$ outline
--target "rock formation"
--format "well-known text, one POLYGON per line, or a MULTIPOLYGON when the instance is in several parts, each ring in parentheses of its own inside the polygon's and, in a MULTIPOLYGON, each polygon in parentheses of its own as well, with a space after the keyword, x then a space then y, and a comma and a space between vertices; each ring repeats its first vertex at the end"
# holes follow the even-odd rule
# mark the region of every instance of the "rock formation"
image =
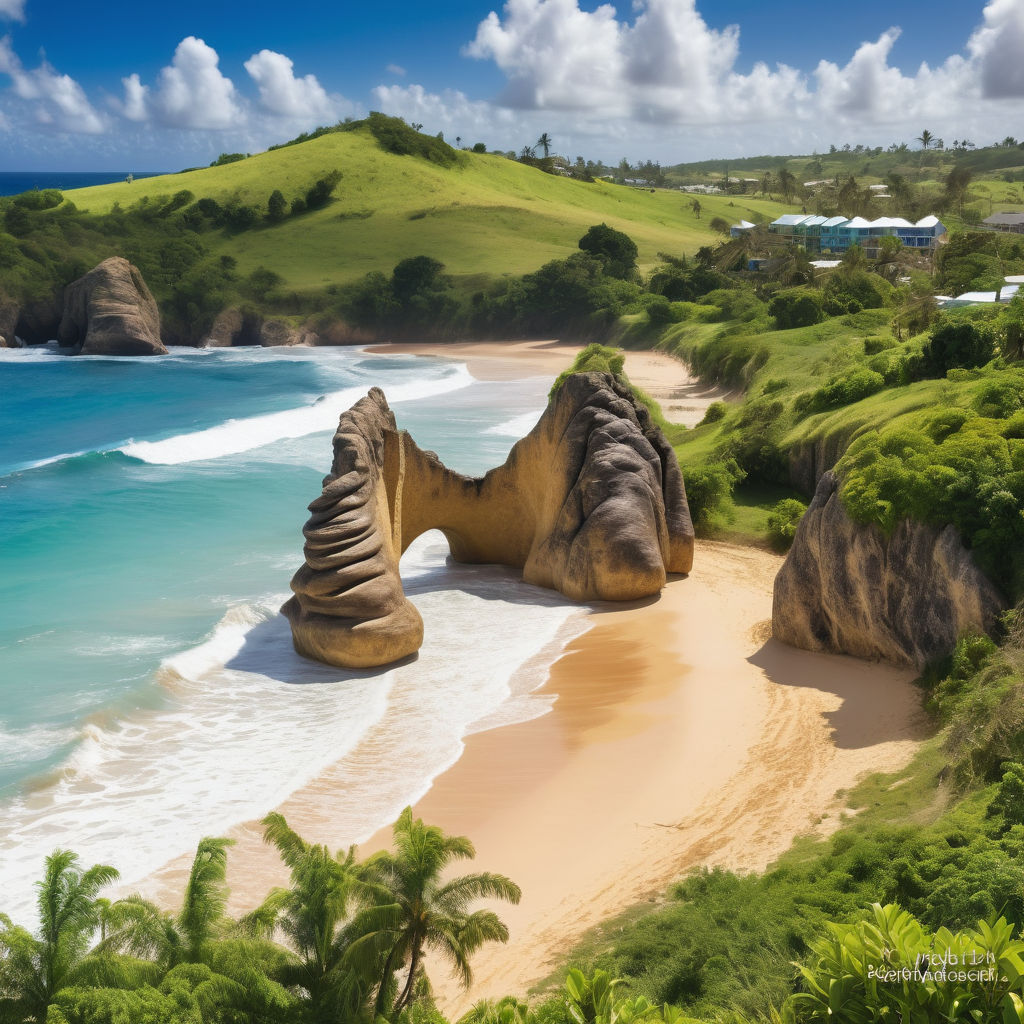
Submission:
POLYGON ((18 305, 0 293, 0 348, 14 348, 19 347, 16 337, 16 328, 19 312, 18 305))
POLYGON ((306 325, 296 327, 281 319, 265 319, 258 312, 230 307, 218 314, 202 343, 203 347, 231 347, 254 346, 270 347, 304 345, 317 345, 320 341, 319 336, 306 325))
POLYGON ((65 288, 63 312, 57 336, 62 345, 76 347, 80 355, 144 355, 167 354, 166 349, 160 339, 160 319, 156 303, 137 268, 121 257, 110 257, 84 276, 65 288))
POLYGON ((854 524, 841 503, 837 474, 829 471, 822 476, 812 501, 797 530, 793 546, 774 583, 773 634, 777 640, 805 649, 849 654, 919 668, 951 651, 961 633, 970 628, 990 631, 1005 603, 998 591, 978 568, 954 526, 936 528, 908 520, 901 522, 888 539, 877 526, 854 524))
POLYGON ((421 450, 407 433, 399 432, 383 393, 377 387, 342 416, 334 440, 334 460, 321 495, 309 506, 311 516, 304 529, 306 560, 291 582, 294 595, 282 609, 291 622, 295 647, 301 654, 345 667, 378 666, 415 653, 423 639, 421 616, 403 594, 398 559, 413 540, 427 530, 440 529, 447 537, 453 558, 460 562, 497 563, 522 568, 525 581, 558 590, 574 600, 631 600, 658 594, 668 574, 690 572, 694 537, 681 474, 672 448, 627 387, 608 374, 588 373, 568 377, 532 431, 514 446, 505 464, 476 479, 448 470, 434 453, 421 450))

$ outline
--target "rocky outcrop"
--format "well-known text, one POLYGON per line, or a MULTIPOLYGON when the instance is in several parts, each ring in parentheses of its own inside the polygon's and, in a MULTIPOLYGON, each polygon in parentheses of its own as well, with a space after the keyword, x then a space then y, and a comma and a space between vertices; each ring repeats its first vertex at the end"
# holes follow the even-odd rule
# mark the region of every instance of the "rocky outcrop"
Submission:
POLYGON ((294 595, 281 609, 291 622, 294 644, 301 654, 348 668, 381 665, 414 653, 422 642, 422 620, 402 593, 398 558, 413 540, 427 530, 439 529, 446 535, 455 561, 500 564, 521 568, 525 581, 558 590, 574 600, 631 600, 658 594, 668 574, 690 572, 693 554, 693 532, 681 474, 673 449, 629 390, 608 374, 588 373, 568 377, 530 434, 515 445, 505 464, 476 479, 448 470, 433 453, 421 450, 407 433, 399 431, 382 391, 374 389, 341 417, 334 439, 334 462, 304 530, 306 560, 291 582, 294 595))
POLYGON ((61 319, 61 305, 58 295, 24 303, 18 311, 13 334, 29 345, 44 344, 57 338, 61 319))
POLYGON ((19 308, 17 304, 0 293, 0 348, 15 348, 19 346, 16 336, 16 326, 19 314, 19 308))
POLYGON ((774 583, 773 634, 776 639, 804 649, 848 654, 919 668, 951 651, 961 633, 970 628, 989 631, 1006 605, 998 591, 977 566, 953 525, 937 528, 904 519, 887 539, 878 527, 855 524, 842 505, 836 473, 828 472, 821 477, 815 495, 797 530, 791 550, 774 583))
POLYGON ((63 313, 57 336, 62 345, 74 347, 82 355, 146 355, 167 354, 166 349, 160 339, 160 320, 157 305, 137 268, 121 257, 112 257, 105 260, 87 274, 65 288, 63 313))
POLYGON ((311 346, 321 343, 318 335, 305 325, 296 327, 281 319, 265 319, 258 313, 233 307, 224 310, 216 317, 207 336, 202 343, 204 347, 230 347, 253 346, 271 347, 304 345, 311 346))

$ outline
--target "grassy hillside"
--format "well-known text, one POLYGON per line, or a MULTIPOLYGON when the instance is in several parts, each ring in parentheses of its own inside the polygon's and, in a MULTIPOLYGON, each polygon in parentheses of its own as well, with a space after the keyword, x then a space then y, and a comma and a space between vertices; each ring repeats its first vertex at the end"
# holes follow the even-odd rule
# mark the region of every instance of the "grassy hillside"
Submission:
POLYGON ((68 192, 67 197, 80 209, 103 215, 117 203, 126 210, 146 196, 155 201, 185 190, 223 202, 234 197, 265 210, 270 192, 279 188, 287 200, 304 193, 317 178, 337 168, 343 176, 328 206, 239 236, 223 233, 203 238, 214 253, 234 256, 243 275, 263 264, 282 276, 288 289, 304 292, 355 279, 372 270, 388 271, 407 255, 428 254, 444 263, 449 274, 464 278, 528 273, 552 259, 571 255, 588 226, 602 221, 630 235, 639 246, 641 270, 654 265, 658 251, 691 252, 722 237, 708 226, 717 215, 727 220, 772 218, 795 207, 761 198, 704 197, 699 219, 690 208, 690 198, 677 192, 637 190, 602 182, 586 183, 544 173, 498 156, 463 152, 456 167, 445 168, 419 158, 385 153, 367 131, 332 134, 221 166, 68 192))

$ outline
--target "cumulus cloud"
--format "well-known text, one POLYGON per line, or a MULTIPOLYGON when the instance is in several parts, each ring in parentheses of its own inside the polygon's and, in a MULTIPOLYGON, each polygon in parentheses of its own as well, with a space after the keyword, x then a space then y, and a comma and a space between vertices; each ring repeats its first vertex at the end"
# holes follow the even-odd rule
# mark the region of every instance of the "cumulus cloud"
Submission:
POLYGON ((144 121, 148 116, 147 103, 149 91, 149 87, 142 84, 138 74, 134 73, 122 80, 125 96, 124 102, 119 107, 121 113, 130 120, 137 121, 144 121))
POLYGON ((9 36, 0 40, 0 73, 10 77, 15 95, 27 104, 35 121, 40 125, 57 131, 79 134, 100 134, 106 129, 105 122, 89 102, 80 84, 69 76, 58 73, 45 59, 35 70, 27 71, 13 50, 9 36))
POLYGON ((893 27, 857 48, 845 66, 822 60, 810 75, 780 63, 774 67, 759 62, 747 74, 737 71, 741 35, 735 25, 718 31, 707 26, 694 0, 635 0, 633 21, 621 19, 608 3, 591 12, 581 9, 577 0, 508 0, 501 15, 493 12, 479 24, 475 38, 464 48, 465 55, 493 61, 505 74, 508 82, 496 103, 512 109, 588 113, 666 124, 715 126, 775 122, 897 124, 911 117, 969 115, 970 105, 981 98, 1024 97, 1024 4, 1019 0, 990 0, 983 12, 984 23, 968 42, 968 57, 954 54, 936 68, 924 63, 910 75, 889 63, 901 31, 893 27))
POLYGON ((0 0, 0 18, 4 18, 24 22, 24 16, 25 0, 0 0))
POLYGON ((136 74, 124 82, 126 91, 125 112, 131 109, 138 121, 143 110, 152 113, 158 122, 169 127, 208 130, 236 128, 245 123, 245 112, 233 82, 220 71, 218 53, 201 39, 189 35, 177 45, 171 64, 160 71, 156 88, 147 96, 136 74))
POLYGON ((310 74, 300 78, 295 78, 293 61, 283 54, 264 49, 245 62, 245 69, 258 86, 261 104, 266 110, 275 115, 295 120, 317 120, 330 119, 337 116, 335 101, 330 98, 315 76, 310 74))
POLYGON ((1024 97, 1024 7, 1019 0, 991 0, 984 9, 983 23, 970 39, 968 48, 974 60, 980 65, 982 89, 985 97, 997 99, 1024 97))

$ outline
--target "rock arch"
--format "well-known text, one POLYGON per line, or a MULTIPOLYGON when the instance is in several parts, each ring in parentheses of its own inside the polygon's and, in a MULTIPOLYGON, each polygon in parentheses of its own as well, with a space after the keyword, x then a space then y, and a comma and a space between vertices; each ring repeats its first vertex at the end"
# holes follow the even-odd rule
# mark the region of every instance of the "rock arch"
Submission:
POLYGON ((476 479, 449 470, 434 453, 419 448, 409 434, 399 430, 382 390, 375 388, 341 416, 335 438, 333 464, 305 527, 305 561, 292 580, 293 597, 281 609, 290 621, 297 652, 345 668, 387 664, 416 652, 423 641, 423 623, 415 607, 405 598, 399 573, 399 557, 416 537, 433 528, 445 533, 455 561, 503 564, 522 569, 525 581, 557 590, 574 600, 631 600, 657 594, 670 572, 687 573, 692 566, 693 532, 681 474, 673 450, 631 391, 610 374, 586 373, 568 377, 531 432, 514 446, 505 464, 476 479))

